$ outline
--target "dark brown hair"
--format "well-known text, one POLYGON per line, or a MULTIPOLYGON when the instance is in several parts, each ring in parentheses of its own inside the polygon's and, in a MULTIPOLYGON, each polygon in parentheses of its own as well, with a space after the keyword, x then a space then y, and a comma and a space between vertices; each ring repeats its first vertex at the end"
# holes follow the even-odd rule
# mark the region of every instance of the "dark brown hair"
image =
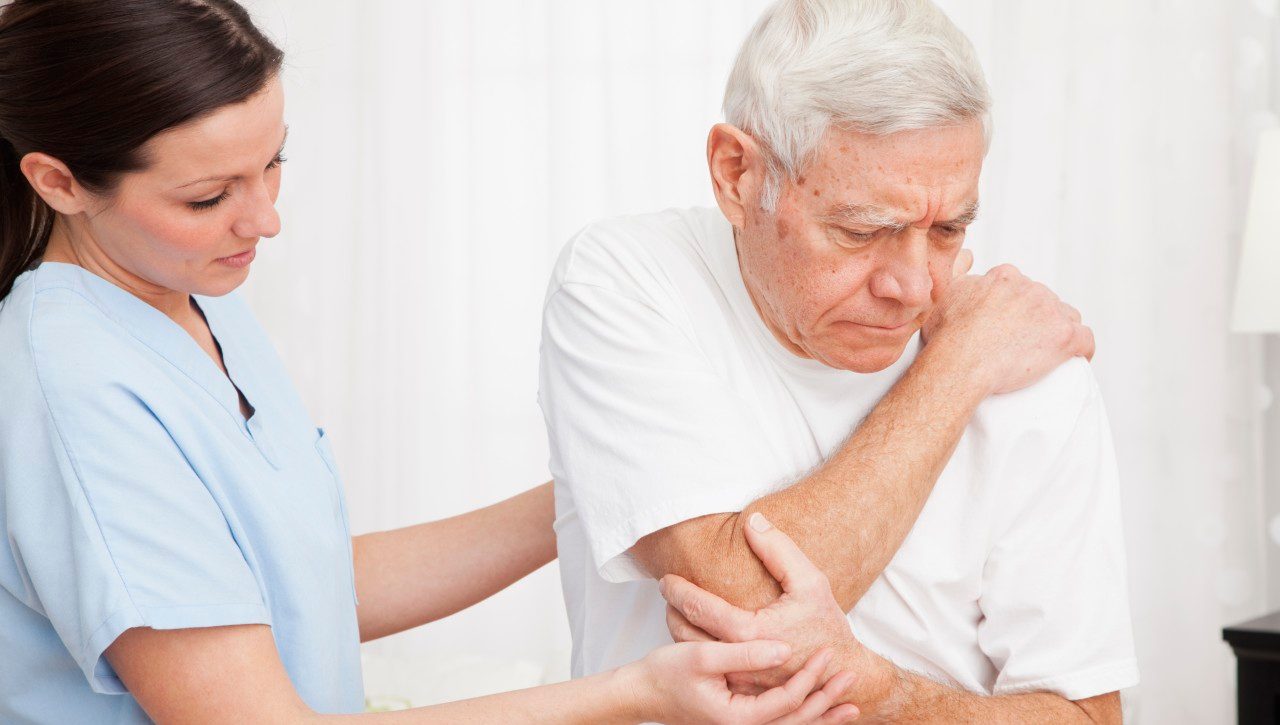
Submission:
POLYGON ((111 193, 121 174, 146 168, 148 161, 140 149, 152 136, 249 98, 264 88, 282 65, 282 52, 254 26, 246 10, 233 0, 18 0, 0 9, 0 300, 7 296, 15 279, 44 254, 56 216, 27 183, 18 165, 23 155, 39 150, 65 163, 80 185, 97 194, 111 193))

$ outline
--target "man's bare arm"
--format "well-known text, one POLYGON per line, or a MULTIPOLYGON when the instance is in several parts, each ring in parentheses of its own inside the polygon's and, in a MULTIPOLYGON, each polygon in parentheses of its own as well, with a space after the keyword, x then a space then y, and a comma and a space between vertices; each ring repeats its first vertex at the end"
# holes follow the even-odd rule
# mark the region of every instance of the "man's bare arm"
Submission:
POLYGON ((789 533, 829 579, 837 601, 845 611, 851 609, 888 564, 909 531, 978 404, 990 394, 1025 387, 1074 355, 1092 356, 1093 337, 1076 312, 1042 286, 1027 279, 1009 267, 998 267, 984 276, 958 279, 925 328, 928 342, 906 374, 827 462, 788 488, 755 501, 740 512, 718 514, 685 521, 642 538, 630 551, 654 578, 675 573, 743 608, 758 609, 777 597, 780 589, 745 543, 741 530, 749 514, 759 511, 789 533))
POLYGON ((1114 692, 1073 701, 1054 693, 1036 692, 1015 695, 987 696, 956 689, 904 670, 862 645, 853 635, 823 573, 809 561, 794 541, 760 514, 753 516, 744 532, 746 543, 785 593, 766 608, 752 612, 739 608, 675 575, 665 576, 659 585, 672 610, 682 614, 681 625, 674 633, 678 639, 689 639, 681 628, 697 629, 698 638, 708 635, 726 641, 768 637, 801 642, 816 641, 836 647, 836 667, 855 673, 855 684, 846 697, 863 711, 859 722, 926 723, 977 722, 990 723, 1102 723, 1116 725, 1122 721, 1119 694, 1114 692))
POLYGON ((1114 692, 1076 701, 1068 700, 1056 694, 1040 692, 1002 696, 983 696, 949 687, 912 673, 902 673, 901 691, 896 694, 896 704, 890 704, 883 711, 864 717, 863 722, 926 723, 980 722, 995 725, 1037 725, 1041 723, 1119 725, 1123 720, 1119 692, 1114 692))
POLYGON ((927 346, 918 360, 837 452, 817 470, 786 489, 757 500, 741 512, 712 515, 684 522, 642 538, 633 549, 633 554, 656 578, 673 572, 747 609, 761 608, 780 594, 778 586, 746 545, 742 530, 749 514, 759 511, 794 536, 803 550, 829 577, 837 600, 846 611, 852 608, 889 562, 910 529, 978 403, 988 392, 952 367, 953 363, 927 346))

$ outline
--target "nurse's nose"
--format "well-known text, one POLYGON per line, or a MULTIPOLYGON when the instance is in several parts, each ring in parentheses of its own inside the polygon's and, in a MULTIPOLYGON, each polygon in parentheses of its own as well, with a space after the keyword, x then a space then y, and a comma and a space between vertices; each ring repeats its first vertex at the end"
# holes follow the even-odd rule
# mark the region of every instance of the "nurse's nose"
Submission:
POLYGON ((269 189, 265 185, 261 184, 249 191, 250 197, 242 208, 242 212, 233 225, 233 232, 237 237, 246 239, 275 237, 280 232, 281 222, 269 189))
POLYGON ((922 235, 915 228, 907 230, 890 256, 871 277, 869 287, 871 293, 877 297, 894 300, 906 307, 919 308, 926 306, 931 299, 932 281, 928 266, 928 245, 927 232, 922 235))

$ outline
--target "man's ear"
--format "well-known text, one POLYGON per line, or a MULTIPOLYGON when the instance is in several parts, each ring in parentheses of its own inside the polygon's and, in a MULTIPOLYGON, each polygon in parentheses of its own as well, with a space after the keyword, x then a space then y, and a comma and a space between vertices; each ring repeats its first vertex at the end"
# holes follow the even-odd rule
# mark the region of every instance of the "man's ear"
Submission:
POLYGON ((744 227, 748 210, 758 207, 768 171, 767 161, 762 149, 753 137, 733 125, 722 123, 712 127, 707 140, 707 158, 714 191, 720 209, 731 224, 738 229, 744 227))
POLYGON ((67 166, 59 160, 45 153, 33 152, 24 155, 20 162, 20 169, 36 193, 55 211, 64 215, 73 215, 87 210, 90 203, 90 196, 86 190, 78 184, 67 166))

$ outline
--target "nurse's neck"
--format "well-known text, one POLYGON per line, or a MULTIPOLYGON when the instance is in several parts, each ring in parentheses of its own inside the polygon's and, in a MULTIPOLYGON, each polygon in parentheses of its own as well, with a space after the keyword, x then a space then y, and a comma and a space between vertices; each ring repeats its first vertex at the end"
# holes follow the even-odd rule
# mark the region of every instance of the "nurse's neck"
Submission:
POLYGON ((59 262, 78 266, 123 289, 185 327, 193 317, 200 314, 194 308, 188 293, 168 289, 150 282, 113 261, 92 238, 84 234, 73 233, 60 217, 55 223, 46 249, 42 258, 42 262, 59 262))

